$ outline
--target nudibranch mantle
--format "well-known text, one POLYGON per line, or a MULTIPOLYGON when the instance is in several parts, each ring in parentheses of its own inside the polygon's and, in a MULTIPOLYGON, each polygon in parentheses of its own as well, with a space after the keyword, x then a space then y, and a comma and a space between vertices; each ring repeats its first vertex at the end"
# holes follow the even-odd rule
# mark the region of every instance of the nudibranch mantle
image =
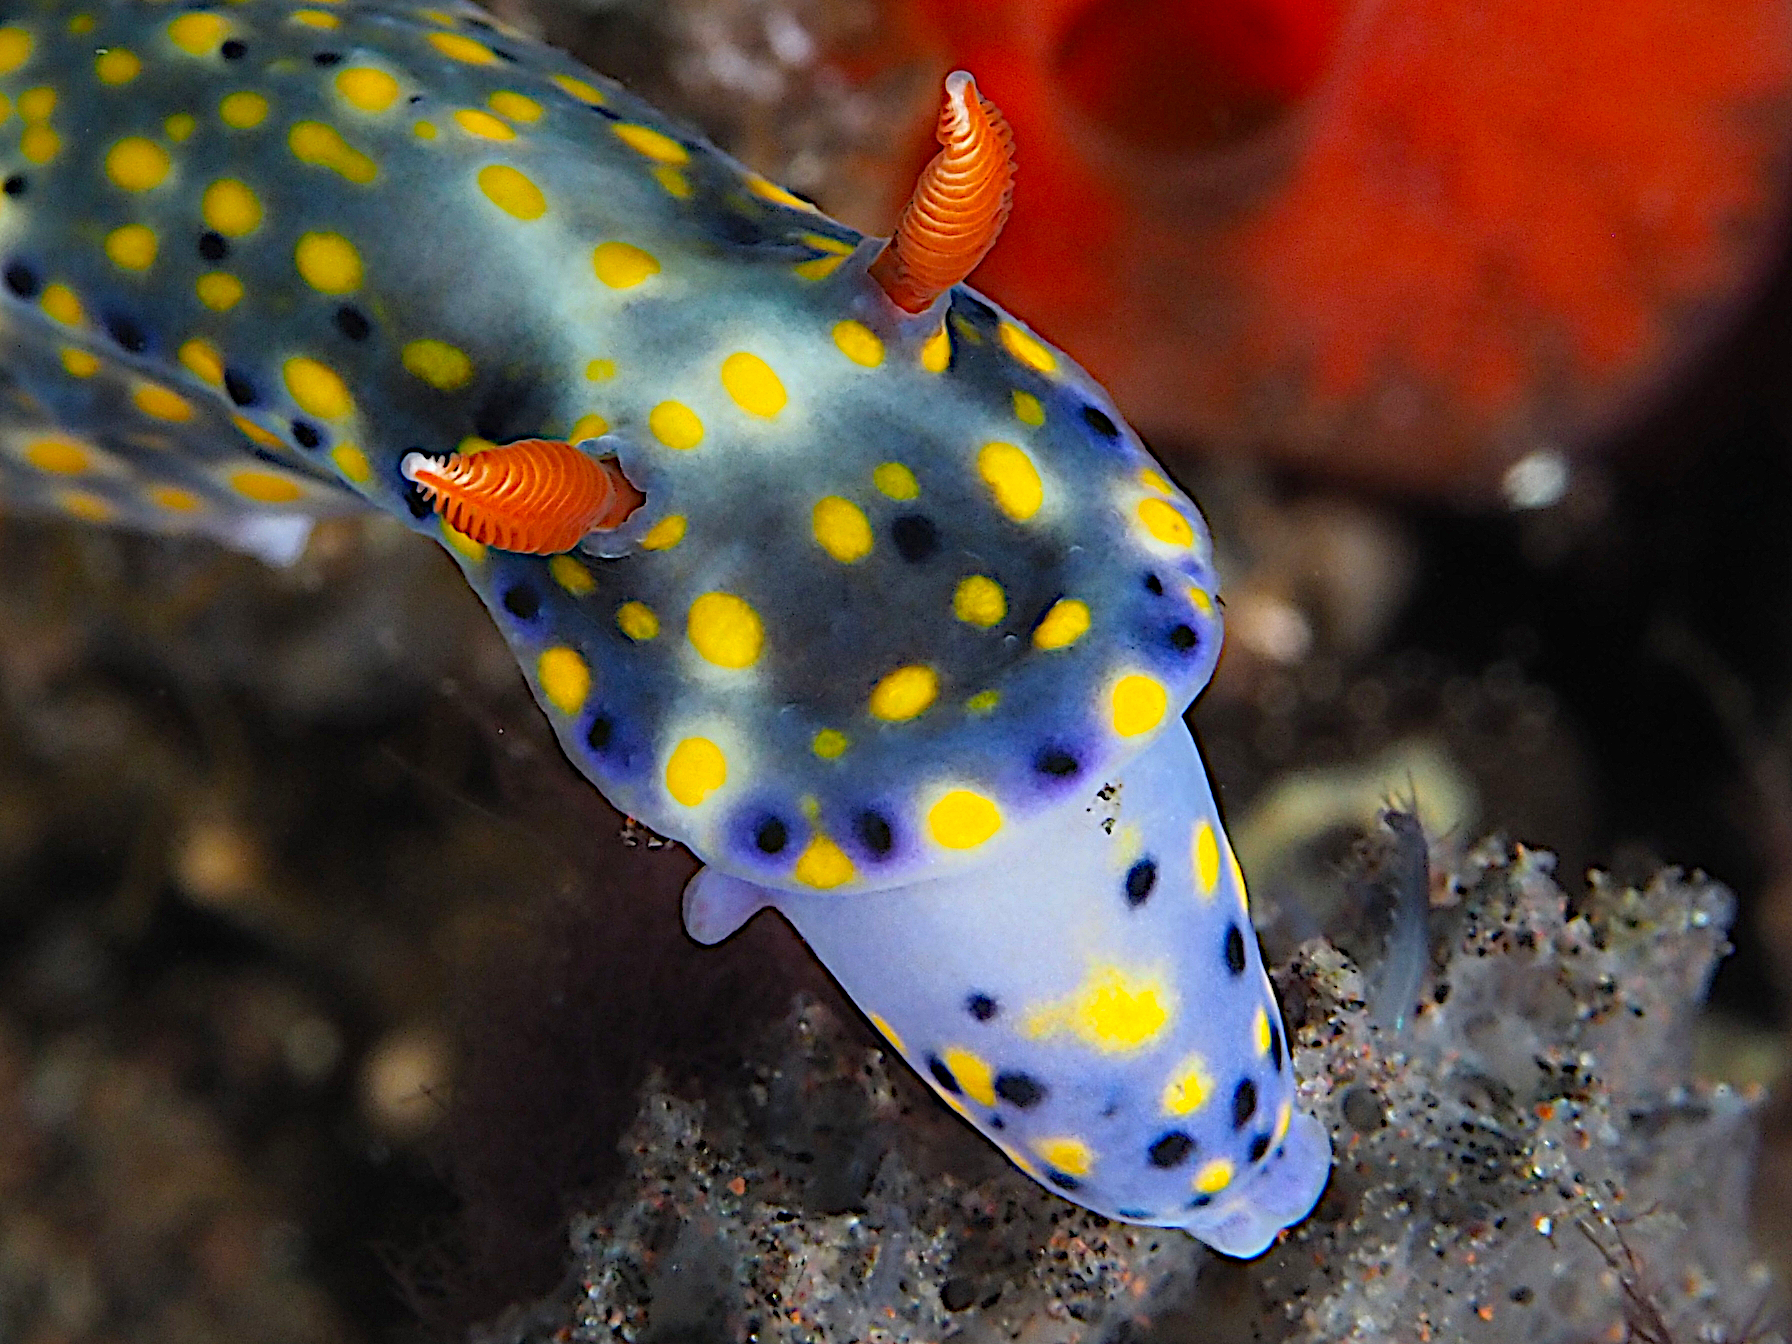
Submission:
MULTIPOLYGON (((931 1016, 967 965, 916 974, 913 1004, 895 1003, 890 969, 934 951, 892 921, 926 890, 963 898, 953 946, 1000 980, 1023 891, 1063 926, 1063 955, 1101 960, 1162 920, 1163 1020, 1118 1054, 1069 1029, 1027 1036, 1019 1013, 1068 971, 1046 959, 1004 987, 1003 1057, 1028 1060, 1083 1146, 1010 1154, 1084 1203, 1136 1221, 1176 1223, 1244 1254, 1305 1211, 1326 1171, 1323 1137, 1291 1114, 1292 1078, 1248 927, 1231 857, 1179 714, 1212 673, 1221 635, 1209 541, 1197 508, 1160 471, 1099 386, 1025 326, 959 284, 916 313, 895 306, 870 273, 880 247, 743 167, 614 84, 464 5, 36 3, 0 22, 0 369, 0 486, 13 503, 289 554, 310 517, 376 506, 444 544, 492 612, 570 758, 617 806, 690 847, 711 866, 692 894, 693 927, 710 935, 757 904, 777 904, 906 1050, 935 1050, 931 1016), (645 500, 623 523, 555 556, 502 552, 449 528, 411 478, 421 461, 529 439, 558 441, 613 463, 645 500), (1233 1092, 1186 1106, 1188 1143, 1148 1205, 1128 1203, 1149 1118, 1130 1101, 1097 1126, 1088 1109, 1101 1087, 1138 1099, 1172 1048, 1233 1092), (858 910, 887 931, 876 958, 846 935, 858 910), (1096 834, 1076 820, 1114 788, 1121 801, 1096 834), (1230 1136, 1197 1128, 1243 1102, 1253 1102, 1230 1136), (1128 894, 1150 856, 1159 894, 1143 906, 1128 894), (1236 930, 1251 969, 1231 972, 1236 930)), ((950 1100, 983 1091, 964 1078, 910 1054, 950 1100)), ((1030 1128, 958 1105, 993 1138, 1030 1128)))

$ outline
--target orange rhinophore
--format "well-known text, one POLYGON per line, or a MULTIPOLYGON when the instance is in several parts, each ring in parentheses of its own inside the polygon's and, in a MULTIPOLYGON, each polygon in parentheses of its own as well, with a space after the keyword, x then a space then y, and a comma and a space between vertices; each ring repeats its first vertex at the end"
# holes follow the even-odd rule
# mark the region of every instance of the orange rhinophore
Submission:
POLYGON ((588 532, 617 528, 646 498, 629 482, 614 458, 595 459, 566 442, 531 438, 469 454, 452 454, 442 459, 413 451, 400 463, 404 476, 423 490, 445 522, 471 539, 510 552, 547 555, 572 550, 588 532))
POLYGON ((972 76, 961 70, 948 76, 936 133, 942 149, 923 170, 893 236, 869 270, 899 308, 917 313, 970 274, 992 247, 1010 211, 1014 174, 1012 134, 998 109, 978 94, 972 76))

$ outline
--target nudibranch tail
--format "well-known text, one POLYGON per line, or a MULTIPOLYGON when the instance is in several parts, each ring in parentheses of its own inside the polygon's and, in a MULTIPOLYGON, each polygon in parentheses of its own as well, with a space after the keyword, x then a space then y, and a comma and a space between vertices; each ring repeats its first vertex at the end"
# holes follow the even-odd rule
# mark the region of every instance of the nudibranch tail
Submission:
POLYGON ((551 555, 572 550, 587 533, 618 527, 644 500, 613 458, 595 459, 568 443, 532 438, 468 454, 451 454, 444 460, 420 452, 407 455, 400 466, 404 476, 423 491, 448 524, 475 541, 516 553, 551 555))
POLYGON ((896 305, 911 313, 918 312, 971 273, 995 243, 1011 208, 1014 173, 1012 134, 997 107, 979 95, 972 77, 962 70, 949 75, 936 135, 943 147, 923 171, 892 238, 871 266, 871 273, 896 305))

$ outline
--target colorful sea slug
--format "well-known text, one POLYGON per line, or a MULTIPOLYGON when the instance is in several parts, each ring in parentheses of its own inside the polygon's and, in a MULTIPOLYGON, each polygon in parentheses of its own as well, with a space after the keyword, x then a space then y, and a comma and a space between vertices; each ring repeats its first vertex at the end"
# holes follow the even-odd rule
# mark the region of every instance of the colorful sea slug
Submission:
POLYGON ((1222 635, 1205 525, 1088 377, 1014 319, 957 283, 988 247, 1009 203, 1006 128, 964 75, 948 80, 941 151, 893 243, 861 238, 561 55, 463 7, 413 10, 380 3, 82 4, 36 0, 0 23, 1 484, 11 501, 162 531, 201 531, 271 554, 292 550, 316 515, 373 506, 444 543, 492 612, 571 759, 616 806, 691 847, 707 863, 686 892, 686 926, 714 942, 767 904, 783 912, 910 1065, 1026 1172, 1104 1215, 1186 1229, 1227 1253, 1252 1256, 1311 1209, 1330 1169, 1324 1130, 1295 1109, 1290 1056, 1248 919, 1244 886, 1180 712, 1211 675, 1222 635))

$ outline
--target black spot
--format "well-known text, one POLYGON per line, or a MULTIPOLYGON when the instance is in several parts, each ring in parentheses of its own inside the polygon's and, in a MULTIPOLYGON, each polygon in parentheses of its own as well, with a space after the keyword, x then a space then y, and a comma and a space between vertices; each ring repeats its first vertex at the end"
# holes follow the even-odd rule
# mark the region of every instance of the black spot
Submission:
POLYGON ((430 516, 434 511, 433 504, 416 483, 406 480, 403 484, 402 494, 407 507, 413 518, 421 520, 430 516))
POLYGON ((1075 775, 1080 767, 1076 758, 1067 752, 1057 748, 1045 748, 1035 758, 1034 767, 1037 772, 1056 778, 1067 778, 1075 775))
POLYGON ((227 369, 224 375, 224 384, 227 395, 236 406, 248 406, 256 400, 255 388, 245 377, 236 371, 227 369))
POLYGON ((1119 431, 1114 421, 1097 407, 1090 405, 1083 408, 1082 417, 1089 426, 1104 437, 1111 439, 1118 437, 1119 431))
POLYGON ((340 63, 343 58, 340 53, 326 51, 313 54, 312 60, 314 64, 323 67, 330 67, 340 63))
POLYGON ((1125 881, 1126 898, 1129 905, 1136 908, 1144 903, 1152 894, 1157 880, 1158 870, 1155 861, 1150 858, 1144 858, 1135 863, 1128 871, 1125 881))
POLYGON ((527 584, 518 584, 508 589, 504 594, 502 600, 504 608, 518 618, 525 620, 533 619, 540 611, 540 598, 535 589, 527 584))
POLYGON ((206 231, 201 234, 198 240, 198 251, 202 259, 212 262, 223 261, 229 255, 229 244, 222 235, 214 231, 206 231))
POLYGON ((1147 573, 1143 581, 1145 589, 1154 595, 1162 596, 1164 592, 1164 587, 1160 578, 1154 573, 1147 573))
POLYGON ((292 424, 292 435, 302 448, 315 449, 322 443, 322 437, 318 430, 305 421, 294 420, 292 424))
POLYGON ((1170 630, 1169 639, 1171 646, 1179 652, 1186 653, 1196 648, 1199 641, 1196 631, 1191 627, 1185 624, 1179 624, 1170 630))
POLYGON ((584 104, 581 100, 579 105, 606 120, 614 122, 620 120, 620 114, 614 110, 606 106, 584 104))
POLYGON ((587 741, 594 752, 604 752, 609 746, 613 737, 613 721, 605 715, 599 715, 593 719, 587 734, 587 741))
POLYGON ((759 223, 744 216, 724 212, 714 220, 715 226, 726 241, 743 246, 756 245, 764 241, 765 233, 759 223))
POLYGON ((768 855, 774 855, 783 851, 788 841, 788 831, 784 822, 774 817, 763 822, 755 832, 755 844, 760 851, 768 855))
POLYGON ((40 282, 34 271, 28 266, 19 262, 12 262, 5 267, 3 277, 7 289, 20 298, 29 299, 36 296, 40 288, 40 282))
POLYGON ((978 1021, 985 1022, 990 1020, 997 1014, 998 1008, 995 1000, 989 996, 981 993, 972 993, 966 1000, 967 1011, 978 1021))
POLYGON ((938 1056, 930 1055, 927 1062, 929 1070, 933 1077, 946 1092, 955 1096, 963 1094, 961 1086, 949 1067, 938 1056))
POLYGON ((912 563, 921 563, 931 558, 939 550, 940 542, 937 527, 925 515, 907 514, 895 519, 890 527, 892 540, 902 560, 912 563))
POLYGON ((1274 1067, 1278 1073, 1282 1071, 1284 1060, 1284 1048, 1281 1027, 1275 1015, 1271 1013, 1270 1020, 1270 1027, 1271 1045, 1270 1054, 1274 1067))
POLYGON ((1212 1201, 1212 1196, 1205 1194, 1198 1194, 1187 1202, 1186 1207, 1190 1209, 1199 1209, 1208 1206, 1212 1201))
POLYGON ((220 46, 220 54, 224 59, 234 61, 243 58, 247 53, 247 47, 245 43, 236 39, 229 39, 220 46))
POLYGON ((998 1114, 989 1116, 987 1122, 989 1128, 993 1130, 1001 1130, 1006 1128, 1006 1120, 998 1114))
POLYGON ((1151 1210, 1139 1208, 1121 1208, 1116 1210, 1116 1214, 1120 1219, 1137 1220, 1146 1220, 1155 1216, 1151 1210))
POLYGON ((6 195, 15 197, 25 194, 28 185, 27 180, 22 174, 12 174, 6 178, 0 188, 4 190, 6 195))
POLYGON ((511 63, 516 63, 519 59, 516 55, 509 51, 500 47, 492 46, 491 49, 494 55, 501 60, 511 63))
POLYGON ((854 822, 855 833, 867 850, 880 857, 888 854, 893 846, 893 835, 888 820, 874 812, 867 811, 859 813, 854 822))
POLYGON ((1183 1130, 1171 1130, 1162 1135, 1150 1145, 1147 1151, 1149 1160, 1153 1166, 1163 1169, 1173 1168, 1185 1162, 1195 1147, 1195 1140, 1183 1130))
POLYGON ((1235 976, 1242 975, 1246 967, 1246 950, 1242 932, 1235 923, 1228 927, 1225 937, 1224 954, 1228 969, 1235 976))
POLYGON ((1031 1075, 1020 1071, 1005 1071, 998 1074, 994 1083, 995 1094, 1000 1098, 1021 1109, 1029 1109, 1044 1100, 1048 1091, 1047 1086, 1031 1075))
POLYGON ((124 316, 114 316, 106 319, 106 326, 109 334, 122 348, 131 353, 140 354, 148 349, 148 341, 140 326, 131 318, 124 316))
POLYGON ((1248 1078, 1240 1081, 1235 1090, 1232 1105, 1232 1123, 1235 1130, 1242 1129, 1255 1114, 1258 1101, 1256 1085, 1248 1078))
POLYGON ((1251 1163, 1260 1162, 1270 1147, 1270 1137, 1266 1134, 1258 1134, 1252 1140, 1248 1150, 1248 1158, 1251 1163))
POLYGON ((1050 1171, 1047 1176, 1051 1184, 1062 1190, 1069 1191, 1074 1191, 1080 1188, 1080 1182, 1074 1177, 1066 1173, 1058 1171, 1050 1171))
POLYGON ((334 315, 335 326, 348 338, 357 341, 365 340, 371 332, 371 323, 359 309, 346 305, 337 309, 334 315))
POLYGON ((497 31, 494 24, 486 20, 474 17, 466 17, 462 20, 470 27, 483 32, 493 32, 497 31))

